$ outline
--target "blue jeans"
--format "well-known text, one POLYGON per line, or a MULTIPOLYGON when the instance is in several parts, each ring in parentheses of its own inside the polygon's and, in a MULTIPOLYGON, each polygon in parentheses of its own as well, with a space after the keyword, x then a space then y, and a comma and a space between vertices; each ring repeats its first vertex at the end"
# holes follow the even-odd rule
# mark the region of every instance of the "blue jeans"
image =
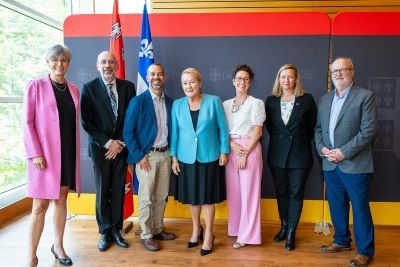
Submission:
POLYGON ((342 172, 339 167, 332 171, 324 171, 324 175, 327 189, 327 197, 331 214, 333 225, 335 229, 334 242, 341 245, 348 244, 352 241, 349 229, 349 211, 350 207, 349 202, 350 200, 353 210, 353 216, 354 236, 357 248, 357 252, 362 255, 373 256, 375 251, 374 244, 374 227, 370 210, 368 198, 368 193, 370 177, 370 173, 352 174, 342 172))

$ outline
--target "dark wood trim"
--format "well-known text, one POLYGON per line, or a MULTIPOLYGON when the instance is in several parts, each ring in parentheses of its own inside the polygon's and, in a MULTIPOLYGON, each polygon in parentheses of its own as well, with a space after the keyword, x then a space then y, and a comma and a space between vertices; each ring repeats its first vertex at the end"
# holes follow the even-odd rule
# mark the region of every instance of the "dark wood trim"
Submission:
POLYGON ((32 206, 32 199, 27 197, 24 198, 7 206, 0 209, 0 229, 5 224, 10 222, 21 215, 25 214, 31 210, 32 206))

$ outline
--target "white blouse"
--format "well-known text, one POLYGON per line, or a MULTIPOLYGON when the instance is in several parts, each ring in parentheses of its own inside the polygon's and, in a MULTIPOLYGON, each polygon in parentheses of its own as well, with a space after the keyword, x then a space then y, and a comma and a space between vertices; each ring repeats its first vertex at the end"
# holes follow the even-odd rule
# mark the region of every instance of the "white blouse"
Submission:
POLYGON ((255 125, 263 126, 266 117, 264 103, 262 100, 253 97, 248 94, 247 98, 237 111, 233 113, 233 100, 235 99, 225 100, 223 104, 229 128, 229 133, 232 135, 247 136, 251 137, 252 133, 252 126, 255 125))
POLYGON ((287 124, 293 109, 294 103, 295 102, 294 100, 290 101, 282 101, 281 99, 281 116, 283 121, 286 126, 287 124))

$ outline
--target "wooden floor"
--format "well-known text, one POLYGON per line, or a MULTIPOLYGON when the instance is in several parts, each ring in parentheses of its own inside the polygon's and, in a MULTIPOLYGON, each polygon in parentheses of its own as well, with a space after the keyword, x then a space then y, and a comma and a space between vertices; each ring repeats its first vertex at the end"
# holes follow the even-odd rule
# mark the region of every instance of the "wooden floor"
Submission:
MULTIPOLYGON (((124 236, 131 246, 127 249, 122 249, 114 245, 107 251, 102 253, 98 252, 96 246, 98 239, 96 220, 92 217, 84 216, 78 216, 67 221, 65 236, 65 249, 72 259, 75 267, 111 267, 152 266, 252 266, 291 266, 319 266, 328 267, 347 266, 349 259, 354 255, 356 251, 345 252, 334 254, 323 254, 319 252, 319 247, 323 244, 329 244, 332 238, 332 234, 327 236, 313 233, 314 225, 310 224, 301 224, 297 232, 297 247, 295 251, 287 252, 283 249, 283 244, 274 244, 272 240, 274 233, 279 229, 279 225, 274 223, 266 223, 262 224, 263 244, 259 246, 248 246, 239 250, 231 248, 236 239, 227 235, 227 226, 226 221, 217 221, 215 227, 216 238, 213 253, 202 258, 199 254, 200 247, 187 249, 186 244, 191 232, 191 220, 165 219, 165 229, 178 235, 177 240, 160 242, 161 250, 157 252, 151 252, 144 250, 140 243, 139 228, 137 221, 133 219, 133 229, 124 236)), ((29 224, 29 215, 25 215, 16 219, 11 223, 0 228, 0 267, 24 267, 27 244, 27 239, 29 224)), ((376 226, 376 254, 372 266, 400 266, 400 227, 376 226)), ((51 217, 47 216, 47 223, 38 250, 39 266, 58 266, 49 250, 53 241, 51 217)))

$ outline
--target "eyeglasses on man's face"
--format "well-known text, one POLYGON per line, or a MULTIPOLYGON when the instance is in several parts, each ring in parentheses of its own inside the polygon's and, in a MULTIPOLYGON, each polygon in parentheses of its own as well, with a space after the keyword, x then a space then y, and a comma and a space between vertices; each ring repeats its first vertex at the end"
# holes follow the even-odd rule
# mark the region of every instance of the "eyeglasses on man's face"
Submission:
POLYGON ((111 65, 115 65, 118 63, 114 60, 109 59, 111 60, 103 59, 97 62, 102 65, 107 65, 107 64, 111 65))
POLYGON ((331 72, 332 75, 338 75, 340 73, 346 73, 352 70, 352 68, 340 68, 338 69, 332 69, 331 72))
POLYGON ((237 76, 239 77, 235 77, 234 80, 238 83, 243 82, 248 83, 250 82, 250 78, 248 77, 243 77, 237 76))

